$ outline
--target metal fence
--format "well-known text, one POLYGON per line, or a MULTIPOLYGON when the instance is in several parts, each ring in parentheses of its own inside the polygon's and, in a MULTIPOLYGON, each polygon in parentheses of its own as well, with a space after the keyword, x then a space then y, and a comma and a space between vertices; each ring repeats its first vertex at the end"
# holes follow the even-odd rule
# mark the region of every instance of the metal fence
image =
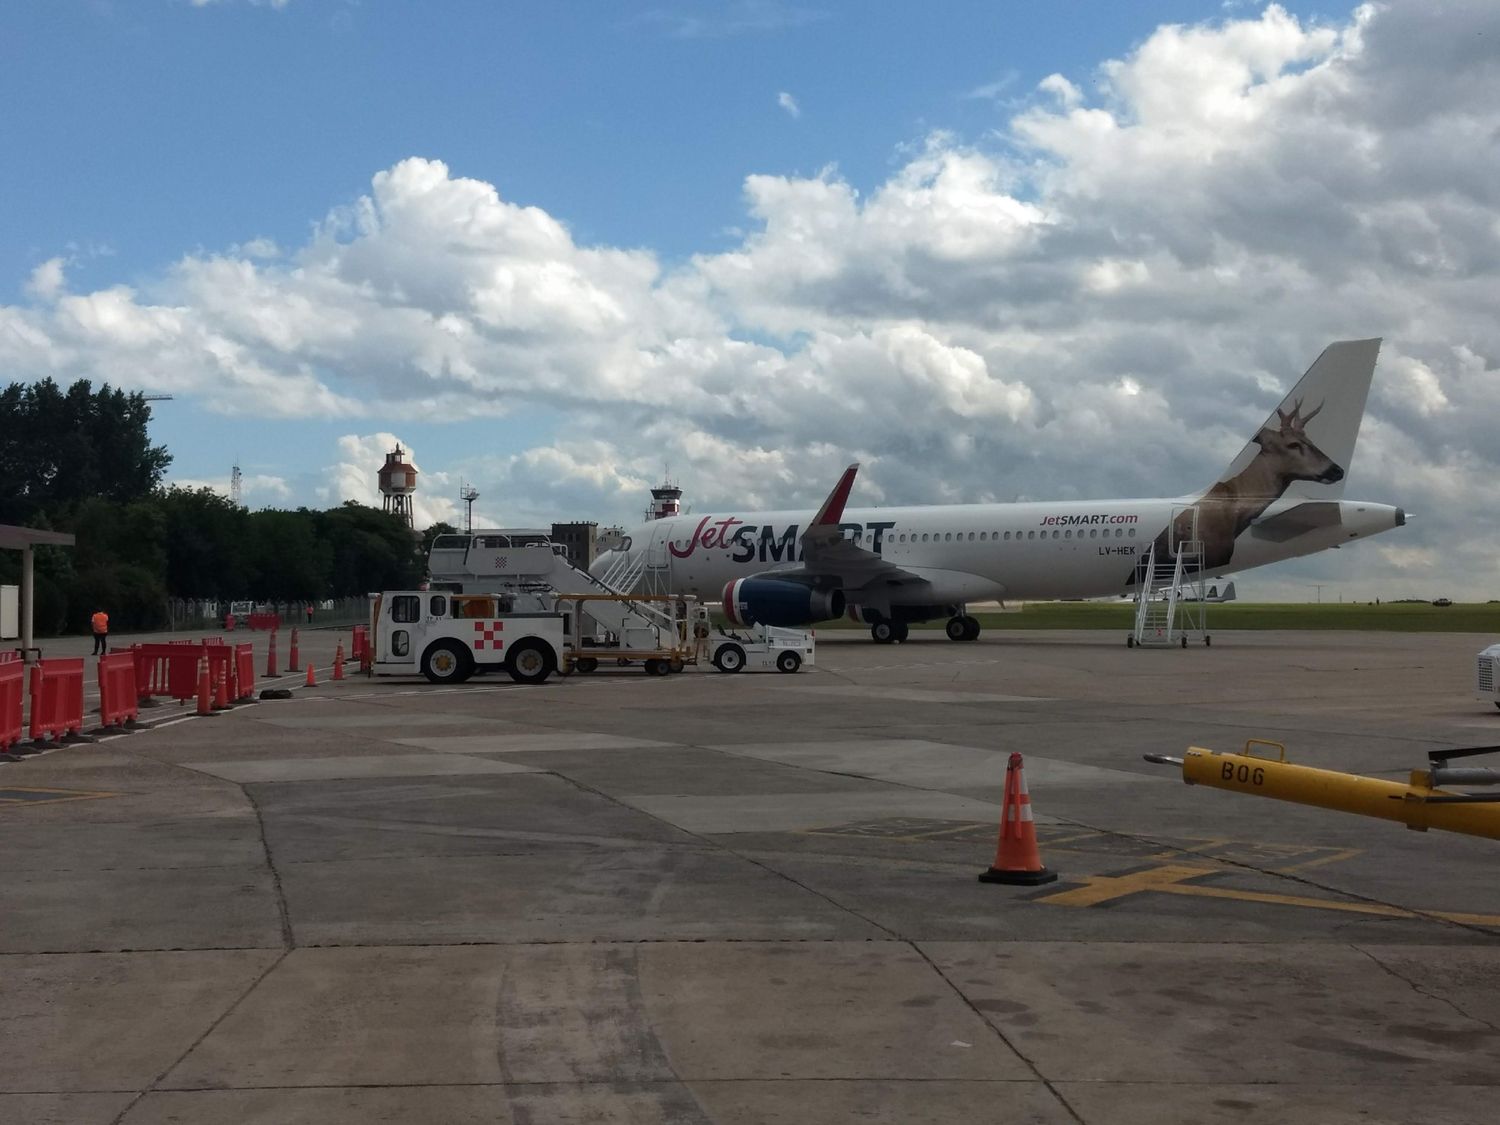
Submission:
MULTIPOLYGON (((339 627, 368 622, 369 616, 369 600, 365 597, 328 600, 312 603, 255 603, 255 609, 280 613, 283 628, 288 630, 294 626, 302 628, 339 627)), ((222 630, 231 603, 207 600, 169 599, 166 606, 167 626, 171 631, 222 630)), ((245 614, 238 614, 237 628, 246 628, 245 614)))

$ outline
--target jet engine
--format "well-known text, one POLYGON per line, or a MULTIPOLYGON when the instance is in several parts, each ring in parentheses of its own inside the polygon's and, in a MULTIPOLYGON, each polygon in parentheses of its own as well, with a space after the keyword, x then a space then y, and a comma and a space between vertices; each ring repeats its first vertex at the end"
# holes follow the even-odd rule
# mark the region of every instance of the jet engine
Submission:
POLYGON ((732 625, 744 627, 763 625, 786 627, 799 627, 837 618, 844 614, 845 598, 840 590, 816 590, 801 584, 773 579, 752 577, 731 581, 724 589, 722 598, 725 615, 732 625))

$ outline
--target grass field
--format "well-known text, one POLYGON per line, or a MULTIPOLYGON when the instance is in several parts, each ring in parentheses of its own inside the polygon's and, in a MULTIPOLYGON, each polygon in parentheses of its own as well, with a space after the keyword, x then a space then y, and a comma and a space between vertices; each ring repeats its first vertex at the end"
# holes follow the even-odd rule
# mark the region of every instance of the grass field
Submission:
MULTIPOLYGON (((1466 604, 1438 607, 1427 604, 1262 604, 1234 602, 1208 605, 1207 621, 1209 632, 1237 630, 1352 630, 1406 632, 1462 632, 1500 634, 1500 603, 1466 604)), ((1134 609, 1133 603, 1065 602, 1028 602, 1020 612, 975 613, 986 630, 1132 629, 1134 609)), ((838 628, 866 629, 849 621, 819 623, 818 630, 838 628)), ((934 621, 913 628, 941 629, 944 621, 934 621)))

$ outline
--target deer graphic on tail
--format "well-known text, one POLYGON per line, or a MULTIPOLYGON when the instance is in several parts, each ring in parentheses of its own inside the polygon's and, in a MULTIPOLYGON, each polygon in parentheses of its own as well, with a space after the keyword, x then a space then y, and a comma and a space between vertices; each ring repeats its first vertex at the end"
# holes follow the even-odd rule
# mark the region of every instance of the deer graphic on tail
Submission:
MULTIPOLYGON (((1278 427, 1264 426, 1252 440, 1260 448, 1252 460, 1239 473, 1214 485, 1198 499, 1197 538, 1203 542, 1203 570, 1217 570, 1230 564, 1237 538, 1296 480, 1329 484, 1342 480, 1346 472, 1309 440, 1304 427, 1322 410, 1322 403, 1302 416, 1300 398, 1289 413, 1277 408, 1278 427)), ((1194 537, 1191 509, 1178 514, 1172 527, 1162 530, 1155 542, 1157 564, 1173 559, 1174 545, 1194 537)), ((1147 561, 1141 559, 1134 579, 1143 581, 1147 561)))

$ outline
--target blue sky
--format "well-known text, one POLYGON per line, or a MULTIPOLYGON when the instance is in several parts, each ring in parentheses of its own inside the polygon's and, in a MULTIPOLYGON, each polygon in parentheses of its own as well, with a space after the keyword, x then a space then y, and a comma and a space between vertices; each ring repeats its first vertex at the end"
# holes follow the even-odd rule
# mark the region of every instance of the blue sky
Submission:
MULTIPOLYGON (((955 313, 858 294, 836 312, 787 313, 788 296, 738 290, 724 278, 741 264, 770 277, 765 244, 798 225, 776 184, 800 198, 820 182, 848 189, 862 208, 920 178, 923 153, 976 157, 989 196, 1038 207, 1055 230, 1087 226, 1051 220, 1070 206, 1110 211, 1119 195, 1086 204, 1091 189, 1037 172, 1041 164, 1080 176, 1089 152, 1055 136, 1074 107, 1112 112, 1123 126, 1161 113, 1162 83, 1181 82, 1184 106, 1216 96, 1210 72, 1242 59, 1251 77, 1245 103, 1329 59, 1355 70, 1361 45, 1354 5, 1088 2, 816 3, 777 2, 532 4, 379 0, 9 0, 0 11, 0 207, 0 310, 45 333, 46 301, 131 287, 131 314, 177 308, 205 318, 201 278, 185 291, 175 270, 234 260, 281 297, 296 287, 318 224, 372 195, 372 179, 412 158, 442 162, 449 180, 491 185, 503 204, 535 209, 567 231, 569 259, 595 247, 649 264, 657 297, 673 278, 690 290, 692 331, 664 327, 646 366, 676 361, 670 340, 719 331, 712 346, 773 345, 775 361, 819 363, 820 332, 852 341, 918 321, 944 345, 976 350, 1001 378, 982 332, 1067 335, 1055 317, 1022 306, 955 313), (1045 135, 1016 125, 1039 105, 1054 115, 1045 135), (56 259, 62 281, 40 285, 35 271, 56 259), (770 194, 747 199, 747 177, 770 180, 770 194), (1162 29, 1173 23, 1203 30, 1174 41, 1162 29), (1203 65, 1177 68, 1176 57, 1197 50, 1203 65), (1074 88, 1038 86, 1058 74, 1074 88)), ((254 353, 257 375, 227 396, 211 374, 162 376, 179 398, 158 408, 154 434, 175 453, 174 477, 220 482, 233 459, 271 482, 260 503, 325 503, 341 437, 399 434, 448 493, 464 475, 493 497, 531 481, 513 458, 530 451, 534 475, 561 449, 577 485, 549 497, 559 516, 628 517, 645 501, 628 498, 652 465, 670 462, 709 498, 726 483, 698 473, 702 443, 623 438, 610 423, 641 429, 608 395, 531 394, 523 380, 418 408, 367 381, 358 357, 279 336, 266 348, 205 319, 202 334, 254 353), (354 419, 337 406, 288 408, 296 376, 348 401, 387 403, 354 419), (609 462, 588 487, 580 461, 609 462), (583 430, 593 446, 568 446, 583 430)), ((149 381, 149 356, 111 368, 110 354, 67 345, 59 328, 50 352, 0 350, 5 378, 33 378, 39 353, 60 377, 149 381)), ((1294 328, 1235 363, 1258 372, 1273 353, 1309 363, 1325 339, 1351 333, 1332 315, 1294 328)), ((1143 471, 1125 475, 1144 492, 1185 491, 1245 436, 1162 462, 1160 481, 1143 471)), ((855 441, 830 426, 828 454, 793 468, 781 449, 755 484, 769 498, 787 501, 788 482, 839 460, 855 441)), ((1014 462, 1002 481, 960 480, 940 498, 977 500, 1047 493, 1014 462)), ((1133 202, 1104 219, 1119 247, 1170 243, 1133 202)), ((1057 494, 1108 491, 1121 474, 1056 465, 1057 494)), ((690 429, 734 446, 745 428, 693 419, 690 429)), ((747 406, 761 437, 737 450, 755 463, 776 427, 747 406)), ((1029 373, 1019 376, 1049 414, 1065 405, 1029 373)), ((1141 309, 1117 355, 1128 370, 1139 347, 1141 309)), ((436 268, 390 282, 401 295, 435 280, 436 268)), ((1441 388, 1447 376, 1429 349, 1411 351, 1441 388)), ((891 499, 924 499, 901 492, 894 458, 881 493, 891 499)), ((514 325, 504 326, 507 362, 523 363, 514 325)), ((868 267, 874 277, 907 268, 898 262, 868 267)), ((1194 266, 1194 252, 1171 248, 1180 265, 1194 266)), ((620 359, 603 348, 592 371, 620 359)), ((377 276, 401 273, 394 255, 377 276)), ((1484 6, 1459 2, 1454 18, 1484 6)))
MULTIPOLYGON (((669 258, 720 248, 745 220, 740 184, 752 172, 811 174, 832 163, 857 187, 885 179, 906 147, 938 128, 977 140, 1002 123, 1002 111, 1055 71, 1084 83, 1101 60, 1120 55, 1162 23, 1218 18, 1222 3, 1023 2, 987 0, 925 6, 894 2, 800 4, 787 2, 518 4, 489 0, 290 0, 282 7, 237 0, 9 0, 0 16, 0 93, 7 107, 7 159, 0 186, 11 221, 0 227, 0 279, 13 300, 33 265, 72 245, 81 248, 80 282, 99 284, 147 279, 182 253, 268 237, 294 245, 328 209, 367 190, 370 174, 412 154, 443 159, 456 173, 494 183, 506 199, 543 207, 569 224, 580 242, 651 247, 669 258), (777 104, 785 90, 802 111, 796 119, 777 104)), ((1319 13, 1319 6, 1290 4, 1289 11, 1319 13)))

